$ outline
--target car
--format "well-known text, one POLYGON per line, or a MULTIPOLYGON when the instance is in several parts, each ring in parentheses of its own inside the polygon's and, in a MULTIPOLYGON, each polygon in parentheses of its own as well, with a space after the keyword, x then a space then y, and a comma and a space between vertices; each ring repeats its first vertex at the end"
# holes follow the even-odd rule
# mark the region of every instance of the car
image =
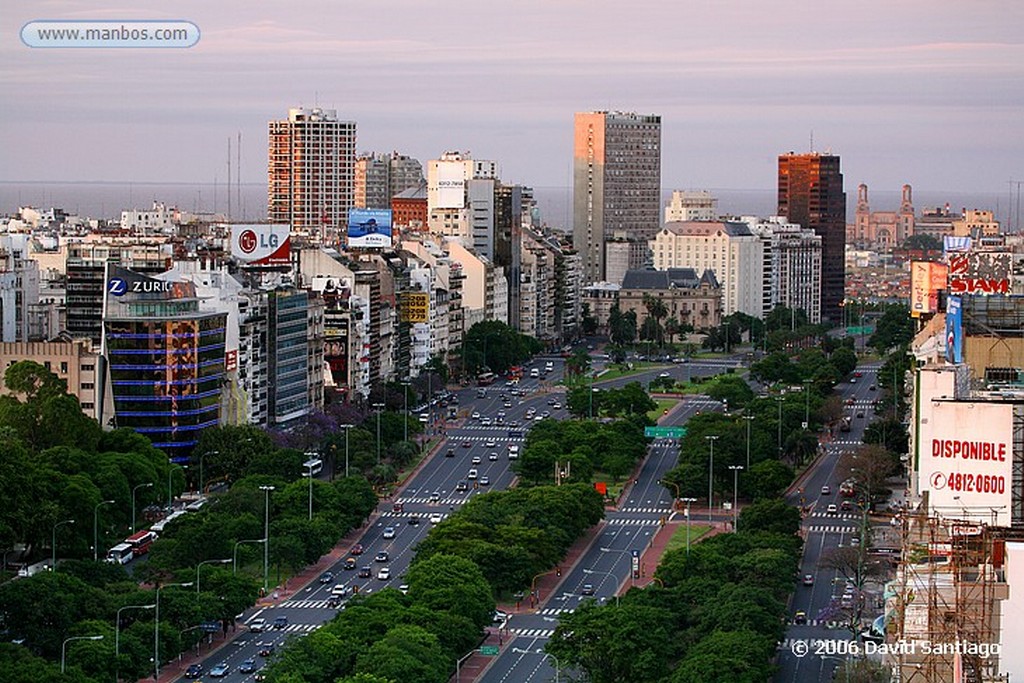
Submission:
POLYGON ((456 484, 455 491, 458 492, 464 492, 468 490, 468 486, 466 481, 461 480, 456 484))
POLYGON ((391 539, 395 538, 396 532, 394 527, 390 526, 384 528, 382 535, 382 538, 387 539, 391 539))
POLYGON ((288 618, 282 615, 276 617, 273 622, 273 628, 276 630, 282 630, 288 626, 288 618))
POLYGON ((864 417, 864 413, 863 411, 859 411, 856 413, 856 417, 858 418, 862 418, 864 417))
POLYGON ((471 464, 476 465, 480 465, 482 462, 482 458, 478 455, 474 455, 471 460, 471 464))
POLYGON ((583 596, 592 596, 596 593, 592 583, 584 583, 581 588, 580 593, 583 596))
POLYGON ((273 655, 275 650, 275 646, 273 642, 266 642, 262 641, 257 644, 258 649, 257 652, 259 656, 264 657, 268 657, 273 655))
POLYGON ((857 382, 857 381, 856 377, 851 377, 849 381, 849 383, 853 384, 857 382))
POLYGON ((844 512, 852 511, 853 507, 852 503, 848 500, 844 500, 840 505, 840 510, 844 512))
POLYGON ((558 410, 562 408, 562 407, 561 403, 557 402, 553 404, 552 407, 554 410, 558 410))
POLYGON ((342 603, 342 596, 331 595, 327 600, 327 607, 336 609, 340 607, 342 603))
POLYGON ((533 418, 535 421, 539 421, 544 419, 544 415, 540 414, 538 414, 533 417, 533 418))
POLYGON ((387 566, 379 570, 377 574, 377 579, 384 581, 390 580, 390 570, 387 566))
POLYGON ((796 611, 793 621, 795 625, 796 624, 802 625, 807 623, 807 617, 806 612, 802 611, 796 611))
POLYGON ((344 570, 354 570, 358 567, 355 558, 350 557, 345 560, 345 562, 343 566, 344 570))
POLYGON ((202 664, 198 663, 190 665, 187 669, 185 673, 185 677, 191 679, 196 679, 201 678, 205 670, 202 664))
POLYGON ((462 447, 465 448, 469 448, 473 445, 471 440, 464 440, 462 443, 462 447))
POLYGON ((837 514, 838 510, 838 509, 837 505, 833 503, 834 504, 829 504, 826 511, 828 515, 833 515, 837 514))
POLYGON ((350 589, 344 584, 336 584, 331 591, 331 595, 338 597, 343 597, 348 594, 350 589))
POLYGON ((544 411, 540 414, 542 418, 547 418, 551 416, 551 412, 549 411, 544 411))
POLYGON ((356 556, 363 554, 364 549, 362 545, 357 543, 351 548, 350 553, 351 555, 356 556))
POLYGON ((477 469, 473 468, 471 469, 470 469, 467 475, 467 479, 472 480, 473 480, 477 479, 478 475, 478 473, 477 469))
POLYGON ((247 674, 255 672, 257 668, 257 664, 255 658, 249 658, 242 662, 239 666, 238 670, 240 673, 247 674))
POLYGON ((496 441, 493 439, 487 439, 484 443, 484 447, 487 448, 495 448, 496 446, 496 441))
POLYGON ((445 455, 445 457, 455 457, 456 452, 454 448, 450 447, 446 450, 445 455))
POLYGON ((854 405, 855 402, 854 398, 847 398, 845 402, 846 405, 850 406, 854 405))
POLYGON ((375 562, 388 562, 390 558, 387 551, 381 551, 376 554, 375 558, 375 562))
POLYGON ((320 575, 319 579, 319 583, 323 584, 327 584, 332 582, 334 578, 333 572, 327 571, 320 575))
POLYGON ((209 675, 214 678, 222 678, 226 676, 230 671, 230 666, 226 663, 221 663, 211 668, 209 675))
POLYGON ((471 419, 477 420, 480 419, 481 415, 478 411, 474 411, 471 415, 471 419))
POLYGON ((365 565, 359 570, 358 577, 361 578, 370 578, 372 575, 372 570, 369 565, 365 565))
POLYGON ((412 526, 416 526, 420 524, 420 517, 414 514, 408 518, 407 524, 412 526))
POLYGON ((265 618, 257 618, 248 623, 248 627, 250 632, 255 633, 259 633, 263 632, 266 628, 267 623, 265 618))
POLYGON ((392 513, 400 513, 404 512, 404 504, 400 502, 395 502, 392 507, 392 513))
POLYGON ((830 486, 826 485, 825 485, 821 487, 821 494, 824 495, 829 495, 831 494, 831 490, 830 486))
POLYGON ((489 417, 483 417, 480 422, 482 426, 488 426, 492 425, 492 419, 489 417))
POLYGON ((860 537, 855 535, 850 537, 850 546, 853 547, 858 547, 860 544, 860 537))
POLYGON ((492 623, 499 624, 506 622, 509 618, 509 614, 501 610, 494 610, 492 617, 492 623))
POLYGON ((873 384, 869 386, 869 391, 876 391, 876 385, 873 384))
POLYGON ((488 486, 490 482, 488 476, 484 476, 480 477, 479 482, 480 486, 488 486))
POLYGON ((407 595, 409 591, 409 585, 403 583, 398 586, 398 590, 404 595, 407 595))
POLYGON ((435 491, 430 494, 429 498, 429 502, 434 503, 439 502, 440 500, 440 493, 435 491))
POLYGON ((440 513, 434 513, 430 515, 429 520, 431 524, 437 524, 441 522, 443 518, 440 513))
POLYGON ((547 399, 547 405, 551 406, 555 403, 555 399, 553 397, 547 399))
POLYGON ((859 378, 863 377, 863 373, 860 371, 856 371, 853 376, 857 378, 859 378))
POLYGON ((491 461, 497 461, 498 459, 498 453, 493 451, 488 454, 488 460, 491 461))
POLYGON ((814 582, 814 578, 813 574, 804 574, 802 580, 803 586, 812 586, 814 582))
POLYGON ((658 377, 661 378, 670 378, 671 374, 669 372, 665 371, 660 373, 659 373, 658 377))

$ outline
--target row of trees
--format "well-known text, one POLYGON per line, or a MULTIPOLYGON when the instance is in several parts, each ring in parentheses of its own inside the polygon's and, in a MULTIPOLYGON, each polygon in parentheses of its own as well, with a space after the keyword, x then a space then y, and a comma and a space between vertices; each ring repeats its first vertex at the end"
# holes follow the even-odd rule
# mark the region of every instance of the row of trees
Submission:
POLYGON ((472 376, 484 371, 491 371, 502 375, 511 367, 519 364, 542 351, 543 345, 537 339, 520 333, 505 323, 493 319, 474 324, 466 333, 462 343, 465 370, 472 376))
POLYGON ((508 595, 530 585, 533 577, 552 568, 561 561, 571 544, 588 529, 604 517, 603 497, 588 483, 557 486, 541 486, 498 491, 474 497, 463 507, 431 530, 426 539, 418 547, 413 567, 437 555, 456 555, 471 560, 478 568, 495 593, 508 595))
POLYGON ((634 418, 599 424, 583 420, 570 420, 564 421, 544 420, 537 423, 531 428, 522 452, 512 467, 523 484, 534 485, 554 483, 555 467, 566 474, 560 480, 589 484, 598 471, 618 481, 628 474, 646 453, 646 440, 644 436, 645 418, 634 418))
POLYGON ((777 498, 749 506, 741 514, 738 533, 720 534, 693 546, 688 552, 683 549, 667 552, 656 572, 657 584, 628 592, 618 603, 585 603, 573 613, 561 615, 560 623, 546 650, 557 657, 562 667, 579 669, 591 683, 616 683, 620 681, 658 681, 696 683, 751 683, 769 680, 773 671, 771 659, 784 631, 786 602, 798 564, 801 542, 797 534, 800 513, 777 498))

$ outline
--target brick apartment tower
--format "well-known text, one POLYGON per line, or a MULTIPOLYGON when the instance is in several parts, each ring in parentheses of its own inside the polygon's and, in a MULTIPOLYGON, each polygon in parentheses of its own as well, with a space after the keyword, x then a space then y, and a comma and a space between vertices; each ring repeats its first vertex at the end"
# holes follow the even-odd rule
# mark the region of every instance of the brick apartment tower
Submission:
POLYGON ((834 322, 841 320, 841 305, 845 291, 845 258, 846 202, 839 156, 814 153, 802 154, 788 153, 778 157, 778 213, 792 222, 811 229, 822 238, 822 266, 821 317, 834 322))
POLYGON ((287 120, 269 121, 268 188, 268 219, 275 223, 290 223, 293 234, 306 235, 314 242, 336 246, 347 228, 348 210, 353 207, 356 146, 356 123, 349 121, 339 121, 335 110, 295 108, 290 110, 287 120))
MULTIPOLYGON (((574 142, 573 217, 573 247, 581 254, 584 282, 605 281, 607 272, 606 243, 614 238, 645 243, 655 236, 660 226, 661 202, 660 198, 661 116, 602 111, 575 114, 574 142)), ((642 267, 642 263, 631 263, 630 267, 642 267)))

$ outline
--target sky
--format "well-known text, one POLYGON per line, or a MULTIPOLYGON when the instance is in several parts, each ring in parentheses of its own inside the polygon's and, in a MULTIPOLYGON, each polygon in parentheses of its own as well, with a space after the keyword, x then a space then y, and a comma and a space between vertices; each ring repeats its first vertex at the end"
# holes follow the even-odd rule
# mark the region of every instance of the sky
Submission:
POLYGON ((0 0, 0 181, 223 182, 227 175, 227 139, 242 134, 242 181, 265 182, 267 120, 286 117, 289 107, 319 105, 357 122, 359 151, 398 151, 426 161, 450 149, 497 161, 504 181, 546 188, 570 186, 574 111, 619 110, 662 115, 662 185, 667 188, 774 189, 777 154, 812 149, 840 154, 849 196, 862 181, 877 190, 896 191, 905 182, 926 190, 1007 193, 1010 181, 1024 178, 1024 3, 1011 0, 864 0, 853 2, 786 0, 653 1, 649 0, 493 0, 240 2, 233 0, 118 1, 0 0), (185 19, 200 27, 202 38, 190 49, 43 49, 24 46, 19 35, 24 23, 42 19, 185 19))

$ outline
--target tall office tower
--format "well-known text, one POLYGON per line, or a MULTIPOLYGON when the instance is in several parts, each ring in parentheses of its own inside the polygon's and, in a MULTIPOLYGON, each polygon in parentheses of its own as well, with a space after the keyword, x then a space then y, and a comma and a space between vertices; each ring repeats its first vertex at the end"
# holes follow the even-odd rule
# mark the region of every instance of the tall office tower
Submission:
MULTIPOLYGON (((574 246, 583 258, 585 282, 606 280, 606 244, 611 238, 640 242, 643 247, 659 230, 661 209, 660 186, 661 116, 602 111, 575 114, 574 158, 573 235, 574 246)), ((645 250, 630 250, 633 269, 645 264, 639 257, 645 250)))
POLYGON ((359 208, 380 209, 391 209, 391 199, 406 190, 418 187, 425 183, 422 167, 419 160, 393 152, 389 154, 365 154, 357 157, 355 169, 355 206, 359 208))
POLYGON ((316 243, 337 245, 347 226, 348 211, 354 203, 356 124, 350 121, 339 121, 335 110, 294 108, 289 110, 288 120, 269 121, 268 198, 268 218, 271 223, 290 223, 293 233, 306 236, 316 243))
POLYGON ((811 229, 822 238, 822 268, 821 313, 823 320, 841 321, 841 304, 844 298, 845 280, 846 197, 843 188, 843 178, 840 168, 840 156, 815 153, 802 154, 788 153, 778 157, 778 213, 792 222, 811 229))

